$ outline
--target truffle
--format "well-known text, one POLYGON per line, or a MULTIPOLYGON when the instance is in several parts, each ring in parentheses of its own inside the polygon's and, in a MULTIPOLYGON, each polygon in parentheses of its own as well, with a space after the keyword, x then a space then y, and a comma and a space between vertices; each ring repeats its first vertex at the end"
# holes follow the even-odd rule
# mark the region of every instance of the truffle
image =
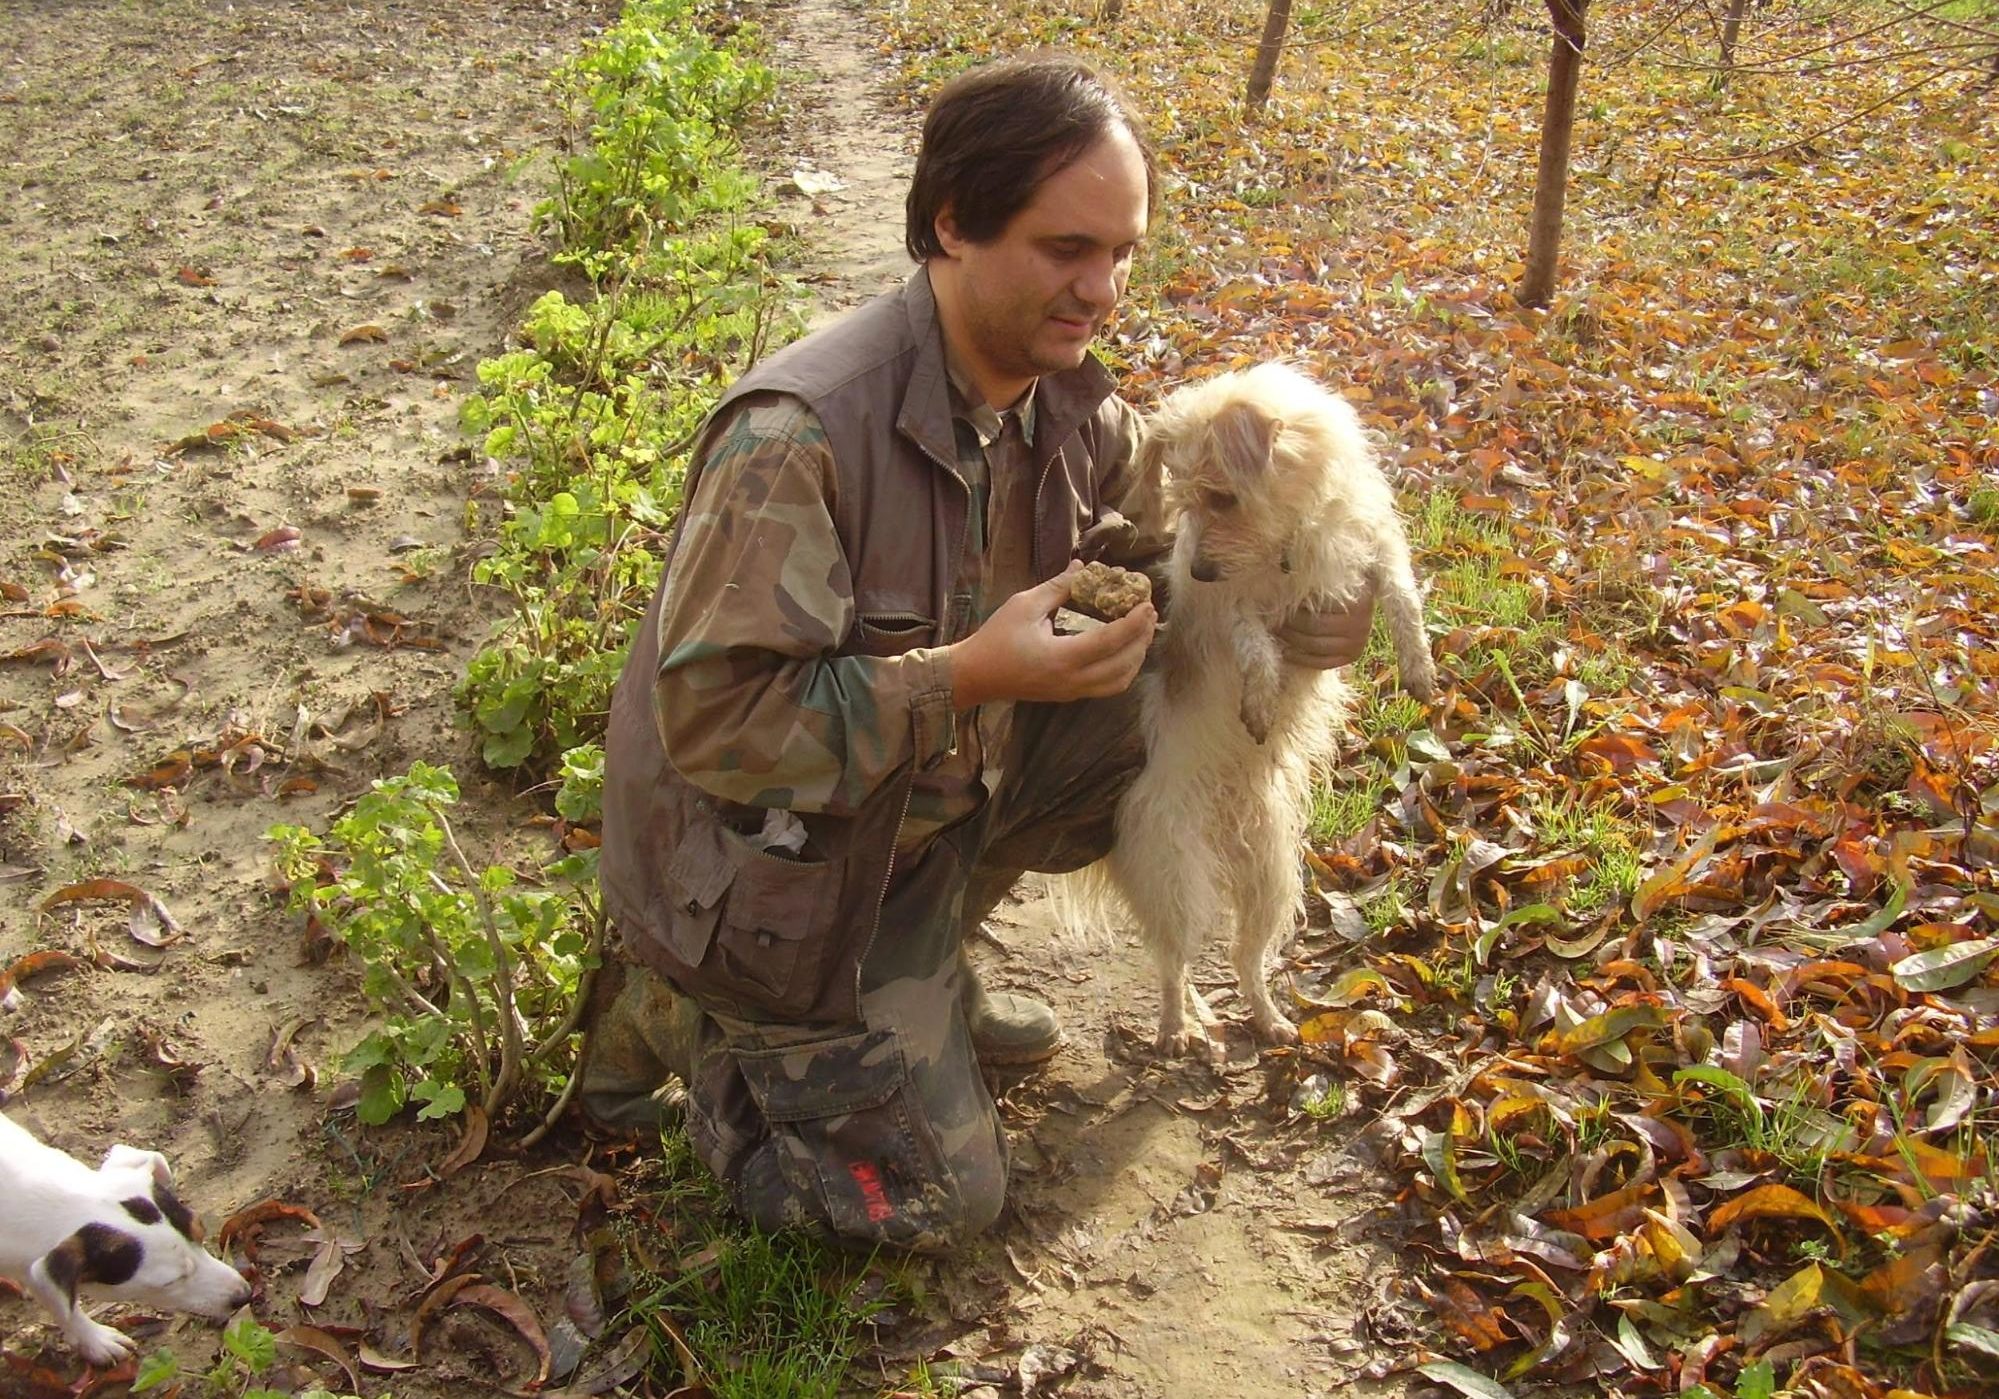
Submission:
POLYGON ((1151 579, 1143 573, 1091 561, 1070 578, 1070 605, 1078 611, 1107 621, 1121 618, 1139 605, 1150 601, 1152 593, 1151 579))

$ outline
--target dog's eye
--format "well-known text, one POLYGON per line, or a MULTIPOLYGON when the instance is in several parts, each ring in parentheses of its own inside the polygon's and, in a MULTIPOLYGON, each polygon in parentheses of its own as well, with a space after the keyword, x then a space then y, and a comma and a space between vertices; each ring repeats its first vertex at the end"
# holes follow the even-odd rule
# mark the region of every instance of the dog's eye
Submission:
POLYGON ((1225 511, 1235 508, 1239 499, 1231 492, 1209 489, 1202 492, 1203 502, 1210 510, 1225 511))

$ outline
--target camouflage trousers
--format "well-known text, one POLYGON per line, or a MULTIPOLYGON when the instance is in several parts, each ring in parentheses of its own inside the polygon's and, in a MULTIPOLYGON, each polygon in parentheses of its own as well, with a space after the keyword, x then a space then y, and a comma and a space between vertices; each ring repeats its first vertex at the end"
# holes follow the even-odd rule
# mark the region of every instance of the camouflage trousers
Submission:
POLYGON ((685 1017, 687 1034, 674 1068, 687 1083, 687 1127, 697 1154, 729 1188, 741 1211, 763 1229, 804 1225, 852 1247, 934 1251, 952 1247, 991 1225, 1004 1203, 1009 1151, 976 1058, 963 1006, 963 934, 985 918, 1025 871, 1066 872, 1098 860, 1111 845, 1115 806, 1144 761, 1134 693, 1108 699, 1017 708, 1003 786, 977 815, 944 832, 890 884, 876 938, 861 970, 860 1023, 803 1025, 745 1019, 718 1005, 685 1017))

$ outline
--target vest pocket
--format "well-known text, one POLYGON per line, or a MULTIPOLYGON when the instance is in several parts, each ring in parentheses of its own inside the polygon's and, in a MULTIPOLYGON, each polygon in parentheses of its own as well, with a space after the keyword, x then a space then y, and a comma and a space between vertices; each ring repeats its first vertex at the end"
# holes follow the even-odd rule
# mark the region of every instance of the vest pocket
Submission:
POLYGON ((850 654, 884 657, 896 656, 935 643, 937 629, 936 619, 913 613, 881 613, 859 615, 847 648, 850 654))
POLYGON ((782 1019, 804 1015, 819 1001, 831 968, 836 964, 840 931, 834 927, 843 871, 843 862, 791 858, 759 850, 720 822, 698 821, 690 828, 667 869, 655 917, 669 949, 685 969, 674 978, 691 994, 719 996, 755 1014, 782 1019))

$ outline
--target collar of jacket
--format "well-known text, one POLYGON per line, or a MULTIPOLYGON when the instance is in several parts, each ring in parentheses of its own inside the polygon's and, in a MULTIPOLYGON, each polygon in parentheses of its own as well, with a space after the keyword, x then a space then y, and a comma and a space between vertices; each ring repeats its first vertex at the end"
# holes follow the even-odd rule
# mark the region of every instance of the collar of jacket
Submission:
MULTIPOLYGON (((931 459, 954 472, 955 447, 941 327, 927 266, 916 269, 899 293, 904 304, 910 341, 916 348, 916 357, 897 419, 898 431, 922 448, 931 459)), ((1036 383, 1035 430, 1031 458, 1036 477, 1054 454, 1115 391, 1115 379, 1091 353, 1076 368, 1042 375, 1036 383)))

